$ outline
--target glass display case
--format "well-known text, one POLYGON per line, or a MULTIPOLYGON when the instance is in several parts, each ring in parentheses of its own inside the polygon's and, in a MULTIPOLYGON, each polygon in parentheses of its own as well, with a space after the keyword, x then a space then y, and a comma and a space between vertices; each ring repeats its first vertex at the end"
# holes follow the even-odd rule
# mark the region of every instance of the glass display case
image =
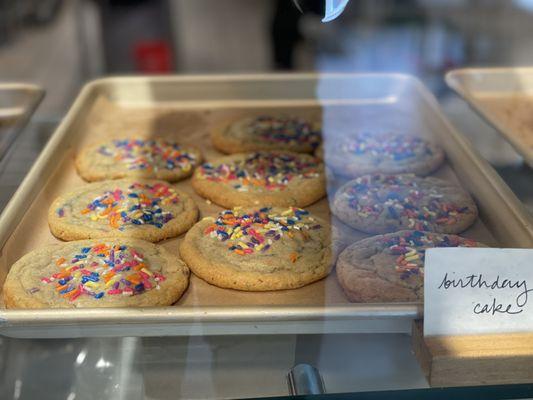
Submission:
MULTIPOLYGON (((423 337, 425 250, 436 248, 533 249, 530 102, 533 68, 528 68, 533 5, 526 1, 351 1, 337 18, 324 23, 324 1, 245 0, 81 1, 7 2, 0 30, 0 77, 6 81, 26 81, 42 86, 48 95, 1 162, 0 181, 5 199, 0 220, 0 278, 3 287, 0 311, 1 397, 8 399, 81 399, 258 398, 303 395, 315 398, 462 398, 513 399, 533 397, 533 357, 529 332, 513 331, 497 336, 462 336, 451 341, 423 337)), ((39 88, 36 95, 19 126, 27 122, 39 98, 39 88)))

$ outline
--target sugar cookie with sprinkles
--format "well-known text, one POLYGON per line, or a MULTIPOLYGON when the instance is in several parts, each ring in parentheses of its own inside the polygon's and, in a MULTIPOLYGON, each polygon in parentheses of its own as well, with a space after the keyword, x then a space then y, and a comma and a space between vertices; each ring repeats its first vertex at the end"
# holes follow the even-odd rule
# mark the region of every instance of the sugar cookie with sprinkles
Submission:
POLYGON ((50 207, 48 215, 49 226, 52 233, 57 237, 64 240, 75 240, 110 236, 139 238, 153 242, 180 235, 194 225, 198 217, 198 208, 190 196, 178 190, 170 183, 164 181, 123 179, 117 180, 97 182, 84 185, 57 198, 50 207))
POLYGON ((142 240, 122 238, 104 238, 106 239, 75 241, 51 245, 37 249, 25 255, 12 265, 5 282, 3 291, 4 301, 7 308, 68 308, 168 306, 176 302, 187 288, 190 274, 189 269, 180 259, 161 247, 142 240))
POLYGON ((266 208, 224 210, 215 217, 204 218, 187 233, 180 247, 181 256, 195 275, 211 284, 221 287, 247 291, 267 291, 298 288, 321 279, 330 273, 332 261, 330 226, 305 210, 296 208, 266 208))
POLYGON ((405 230, 398 232, 370 237, 352 244, 342 251, 338 258, 336 266, 337 277, 340 284, 349 300, 353 302, 377 303, 392 302, 419 302, 423 300, 424 264, 425 249, 440 247, 487 247, 483 244, 460 236, 434 233, 412 230, 405 230))
POLYGON ((441 147, 434 143, 415 135, 381 132, 376 133, 370 132, 364 132, 353 136, 347 136, 334 141, 326 142, 324 149, 324 158, 326 166, 332 169, 335 174, 351 178, 363 175, 377 173, 392 174, 411 173, 422 176, 428 175, 437 169, 444 162, 444 153, 441 147))
POLYGON ((160 179, 173 182, 187 178, 192 174, 194 169, 202 160, 202 155, 196 147, 188 145, 182 145, 161 139, 122 138, 94 144, 89 146, 81 151, 76 158, 76 167, 79 174, 83 179, 90 182, 110 179, 133 178, 160 179))
POLYGON ((213 145, 219 150, 228 154, 267 150, 278 150, 302 153, 312 153, 321 141, 321 131, 320 124, 300 117, 288 116, 259 115, 261 116, 249 116, 234 121, 228 125, 213 129, 211 137, 213 145))
POLYGON ((227 156, 204 164, 196 169, 191 183, 197 193, 219 205, 228 208, 239 206, 291 206, 304 207, 317 201, 326 195, 324 170, 323 165, 319 160, 307 154, 272 152, 257 152, 227 156))
POLYGON ((331 207, 332 212, 343 222, 358 230, 369 233, 382 233, 393 232, 404 229, 412 229, 443 233, 458 233, 463 231, 473 224, 478 214, 477 208, 473 200, 467 192, 455 184, 433 177, 423 178, 410 174, 391 175, 375 174, 359 177, 345 184, 336 192, 331 207))

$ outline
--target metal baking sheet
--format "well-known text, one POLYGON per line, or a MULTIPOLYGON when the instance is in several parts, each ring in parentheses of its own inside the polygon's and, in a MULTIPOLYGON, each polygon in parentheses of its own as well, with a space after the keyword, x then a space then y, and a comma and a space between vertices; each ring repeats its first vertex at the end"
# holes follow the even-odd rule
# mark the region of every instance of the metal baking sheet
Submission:
MULTIPOLYGON (((208 140, 210 130, 238 116, 252 113, 281 112, 321 120, 326 139, 355 130, 390 130, 432 137, 443 146, 447 154, 447 163, 434 175, 463 184, 477 200, 482 216, 464 235, 495 246, 514 247, 531 247, 533 243, 531 221, 520 203, 490 166, 478 156, 465 139, 451 127, 439 110, 437 102, 415 78, 403 75, 373 74, 368 75, 348 74, 264 75, 108 78, 89 83, 83 90, 0 218, 0 284, 4 280, 11 264, 26 252, 57 240, 49 232, 46 218, 48 206, 57 195, 83 182, 74 170, 73 156, 82 145, 106 137, 132 135, 166 136, 200 146, 208 160, 220 156, 208 140)), ((188 290, 179 302, 171 307, 155 308, 59 310, 0 310, 0 334, 22 337, 138 336, 241 334, 375 332, 409 332, 411 321, 422 316, 422 304, 351 304, 344 296, 333 271, 328 278, 300 289, 274 292, 255 293, 216 288, 193 276, 188 290)), ((347 244, 366 236, 348 228, 329 214, 328 200, 324 199, 308 208, 313 212, 331 220, 342 241, 347 244)), ((215 214, 220 208, 196 196, 187 180, 177 185, 196 199, 203 216, 215 214)), ((177 253, 181 237, 161 242, 169 250, 177 253)), ((330 181, 327 188, 331 192, 342 182, 330 181)))
POLYGON ((44 90, 36 85, 21 83, 0 83, 0 170, 2 167, 2 162, 10 147, 18 135, 27 123, 44 96, 44 90))
POLYGON ((529 166, 533 168, 533 68, 470 68, 450 71, 446 76, 446 83, 468 102, 482 117, 496 128, 511 144, 529 166))

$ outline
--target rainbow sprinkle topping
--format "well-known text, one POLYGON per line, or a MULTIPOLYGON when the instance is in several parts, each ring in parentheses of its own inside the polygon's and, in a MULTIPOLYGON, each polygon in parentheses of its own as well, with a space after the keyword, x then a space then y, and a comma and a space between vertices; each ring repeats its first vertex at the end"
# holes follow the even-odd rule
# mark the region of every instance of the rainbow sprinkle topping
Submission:
MULTIPOLYGON (((141 183, 133 183, 125 190, 117 188, 112 191, 107 191, 102 195, 97 197, 82 210, 81 214, 89 218, 93 221, 103 220, 107 222, 110 227, 122 231, 131 226, 150 225, 160 228, 175 217, 170 211, 164 211, 162 207, 169 204, 177 204, 179 201, 179 197, 176 191, 171 187, 163 183, 157 183, 153 185, 141 183)), ((61 207, 55 211, 59 217, 66 217, 65 207, 61 207)))
POLYGON ((419 157, 426 154, 431 155, 432 151, 428 143, 422 138, 410 135, 406 135, 386 133, 371 133, 365 132, 357 135, 355 138, 351 138, 342 143, 341 148, 343 152, 355 155, 370 155, 381 160, 386 160, 399 161, 419 157))
POLYGON ((114 140, 111 145, 103 145, 98 149, 98 153, 104 156, 110 157, 125 164, 129 170, 173 170, 190 171, 197 162, 196 155, 177 144, 168 142, 158 139, 153 140, 131 139, 125 139, 123 140, 114 140))
POLYGON ((306 179, 315 178, 320 176, 320 164, 313 158, 296 155, 278 153, 259 152, 246 156, 244 159, 216 165, 209 163, 203 164, 199 169, 199 176, 209 181, 229 183, 234 188, 238 191, 248 191, 250 187, 263 188, 267 190, 274 191, 284 190, 291 181, 296 178, 306 179))
POLYGON ((320 136, 321 134, 320 130, 313 127, 313 124, 301 118, 291 117, 283 117, 259 116, 251 121, 248 127, 250 131, 254 133, 263 140, 269 142, 289 144, 309 144, 314 147, 318 146, 321 140, 320 136))
POLYGON ((150 270, 149 266, 141 254, 133 248, 125 245, 118 245, 110 246, 102 243, 89 247, 82 247, 71 257, 59 257, 55 261, 59 271, 48 277, 41 277, 42 284, 54 284, 56 294, 72 302, 81 296, 89 296, 99 300, 106 295, 121 295, 128 296, 137 295, 153 289, 160 289, 159 282, 164 281, 165 277, 158 273, 150 270))
POLYGON ((386 247, 389 254, 398 256, 395 261, 395 270, 399 273, 402 280, 406 280, 414 275, 422 277, 424 273, 424 266, 425 250, 429 248, 440 247, 478 247, 478 243, 474 240, 463 238, 453 235, 447 235, 433 234, 416 230, 418 231, 408 231, 401 235, 387 236, 383 239, 383 245, 386 247))
POLYGON ((343 192, 347 198, 349 206, 356 211, 358 215, 365 218, 370 217, 377 218, 384 214, 387 219, 396 220, 403 218, 408 220, 407 228, 419 230, 431 230, 431 225, 448 225, 456 223, 461 214, 473 213, 469 206, 461 207, 454 203, 443 201, 443 195, 435 188, 420 188, 414 175, 385 175, 377 174, 360 177, 354 180, 348 189, 343 192))
MULTIPOLYGON (((205 229, 204 234, 221 242, 228 242, 227 247, 229 251, 242 256, 250 254, 264 253, 268 251, 274 243, 285 236, 292 238, 299 233, 305 242, 310 239, 308 231, 320 229, 321 225, 316 223, 315 219, 309 215, 308 211, 292 207, 282 212, 273 212, 272 208, 262 208, 256 211, 246 212, 236 209, 221 212, 215 222, 205 229)), ((298 258, 298 253, 292 253, 288 256, 294 264, 298 258)))

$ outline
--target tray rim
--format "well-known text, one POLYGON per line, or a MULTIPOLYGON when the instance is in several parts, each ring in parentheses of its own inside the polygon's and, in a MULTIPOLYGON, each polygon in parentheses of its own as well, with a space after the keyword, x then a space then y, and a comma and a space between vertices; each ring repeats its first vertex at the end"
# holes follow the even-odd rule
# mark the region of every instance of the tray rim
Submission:
MULTIPOLYGON (((396 303, 362 304, 354 304, 323 306, 256 306, 236 307, 232 306, 210 307, 131 308, 85 309, 73 316, 71 309, 16 310, 0 309, 0 334, 10 335, 10 331, 16 331, 16 337, 20 334, 17 329, 51 328, 92 326, 97 321, 106 326, 110 326, 146 323, 148 317, 158 324, 189 324, 232 323, 257 324, 259 315, 265 318, 262 322, 282 322, 295 321, 332 322, 336 320, 377 320, 381 319, 412 320, 423 316, 423 308, 421 304, 413 303, 396 303)), ((477 166, 491 184, 498 195, 518 219, 527 219, 527 224, 523 225, 533 239, 532 223, 520 202, 490 165, 478 155, 468 142, 451 124, 442 113, 439 103, 418 78, 407 74, 393 73, 301 73, 295 74, 285 73, 275 74, 232 74, 169 76, 128 76, 99 78, 84 85, 64 118, 58 126, 12 198, 0 216, 0 252, 17 225, 15 221, 25 213, 35 197, 46 184, 40 173, 46 170, 47 165, 57 149, 67 138, 68 131, 81 109, 97 94, 98 86, 118 82, 178 82, 199 81, 203 82, 216 81, 260 81, 292 79, 303 80, 326 78, 391 78, 404 81, 411 81, 423 99, 428 103, 449 132, 477 166)), ((229 333, 236 334, 240 333, 229 329, 229 333)), ((66 333, 64 337, 75 337, 66 333)))
POLYGON ((461 83, 460 77, 475 74, 479 75, 493 73, 501 74, 514 72, 517 73, 528 73, 533 75, 533 67, 501 67, 485 68, 479 67, 477 68, 461 68, 448 71, 445 75, 445 81, 449 87, 465 101, 486 123, 495 128, 498 133, 515 149, 529 166, 533 168, 533 149, 529 149, 523 142, 515 137, 504 124, 484 108, 484 107, 475 97, 467 87, 461 83))
POLYGON ((324 321, 341 319, 345 320, 375 318, 416 318, 422 310, 422 303, 411 303, 375 304, 367 303, 355 307, 351 304, 327 306, 296 306, 292 305, 280 306, 201 306, 125 308, 88 308, 79 313, 73 322, 71 314, 73 309, 26 309, 9 310, 11 314, 17 318, 15 323, 0 317, 0 326, 33 325, 38 325, 42 323, 55 323, 66 324, 74 322, 77 324, 112 324, 131 323, 138 317, 142 317, 142 322, 160 323, 227 322, 230 317, 232 321, 239 322, 296 321, 317 320, 317 315, 328 308, 328 315, 321 315, 318 319, 324 321), (39 311, 39 315, 35 315, 35 311, 39 311))
POLYGON ((12 89, 25 88, 29 89, 34 90, 37 92, 44 92, 44 88, 39 85, 35 83, 20 81, 0 81, 0 89, 12 89))
POLYGON ((271 72, 263 73, 259 72, 253 73, 216 73, 188 74, 190 73, 167 75, 161 74, 149 75, 149 76, 130 74, 100 77, 87 82, 83 87, 95 86, 111 82, 146 81, 164 82, 167 81, 201 81, 199 82, 214 81, 225 82, 229 80, 235 81, 280 80, 302 80, 317 79, 322 77, 329 78, 373 77, 385 77, 400 78, 408 80, 412 79, 421 83, 419 79, 412 75, 406 73, 394 72, 352 72, 327 72, 323 73, 317 72, 298 72, 294 73, 286 72, 271 72))

